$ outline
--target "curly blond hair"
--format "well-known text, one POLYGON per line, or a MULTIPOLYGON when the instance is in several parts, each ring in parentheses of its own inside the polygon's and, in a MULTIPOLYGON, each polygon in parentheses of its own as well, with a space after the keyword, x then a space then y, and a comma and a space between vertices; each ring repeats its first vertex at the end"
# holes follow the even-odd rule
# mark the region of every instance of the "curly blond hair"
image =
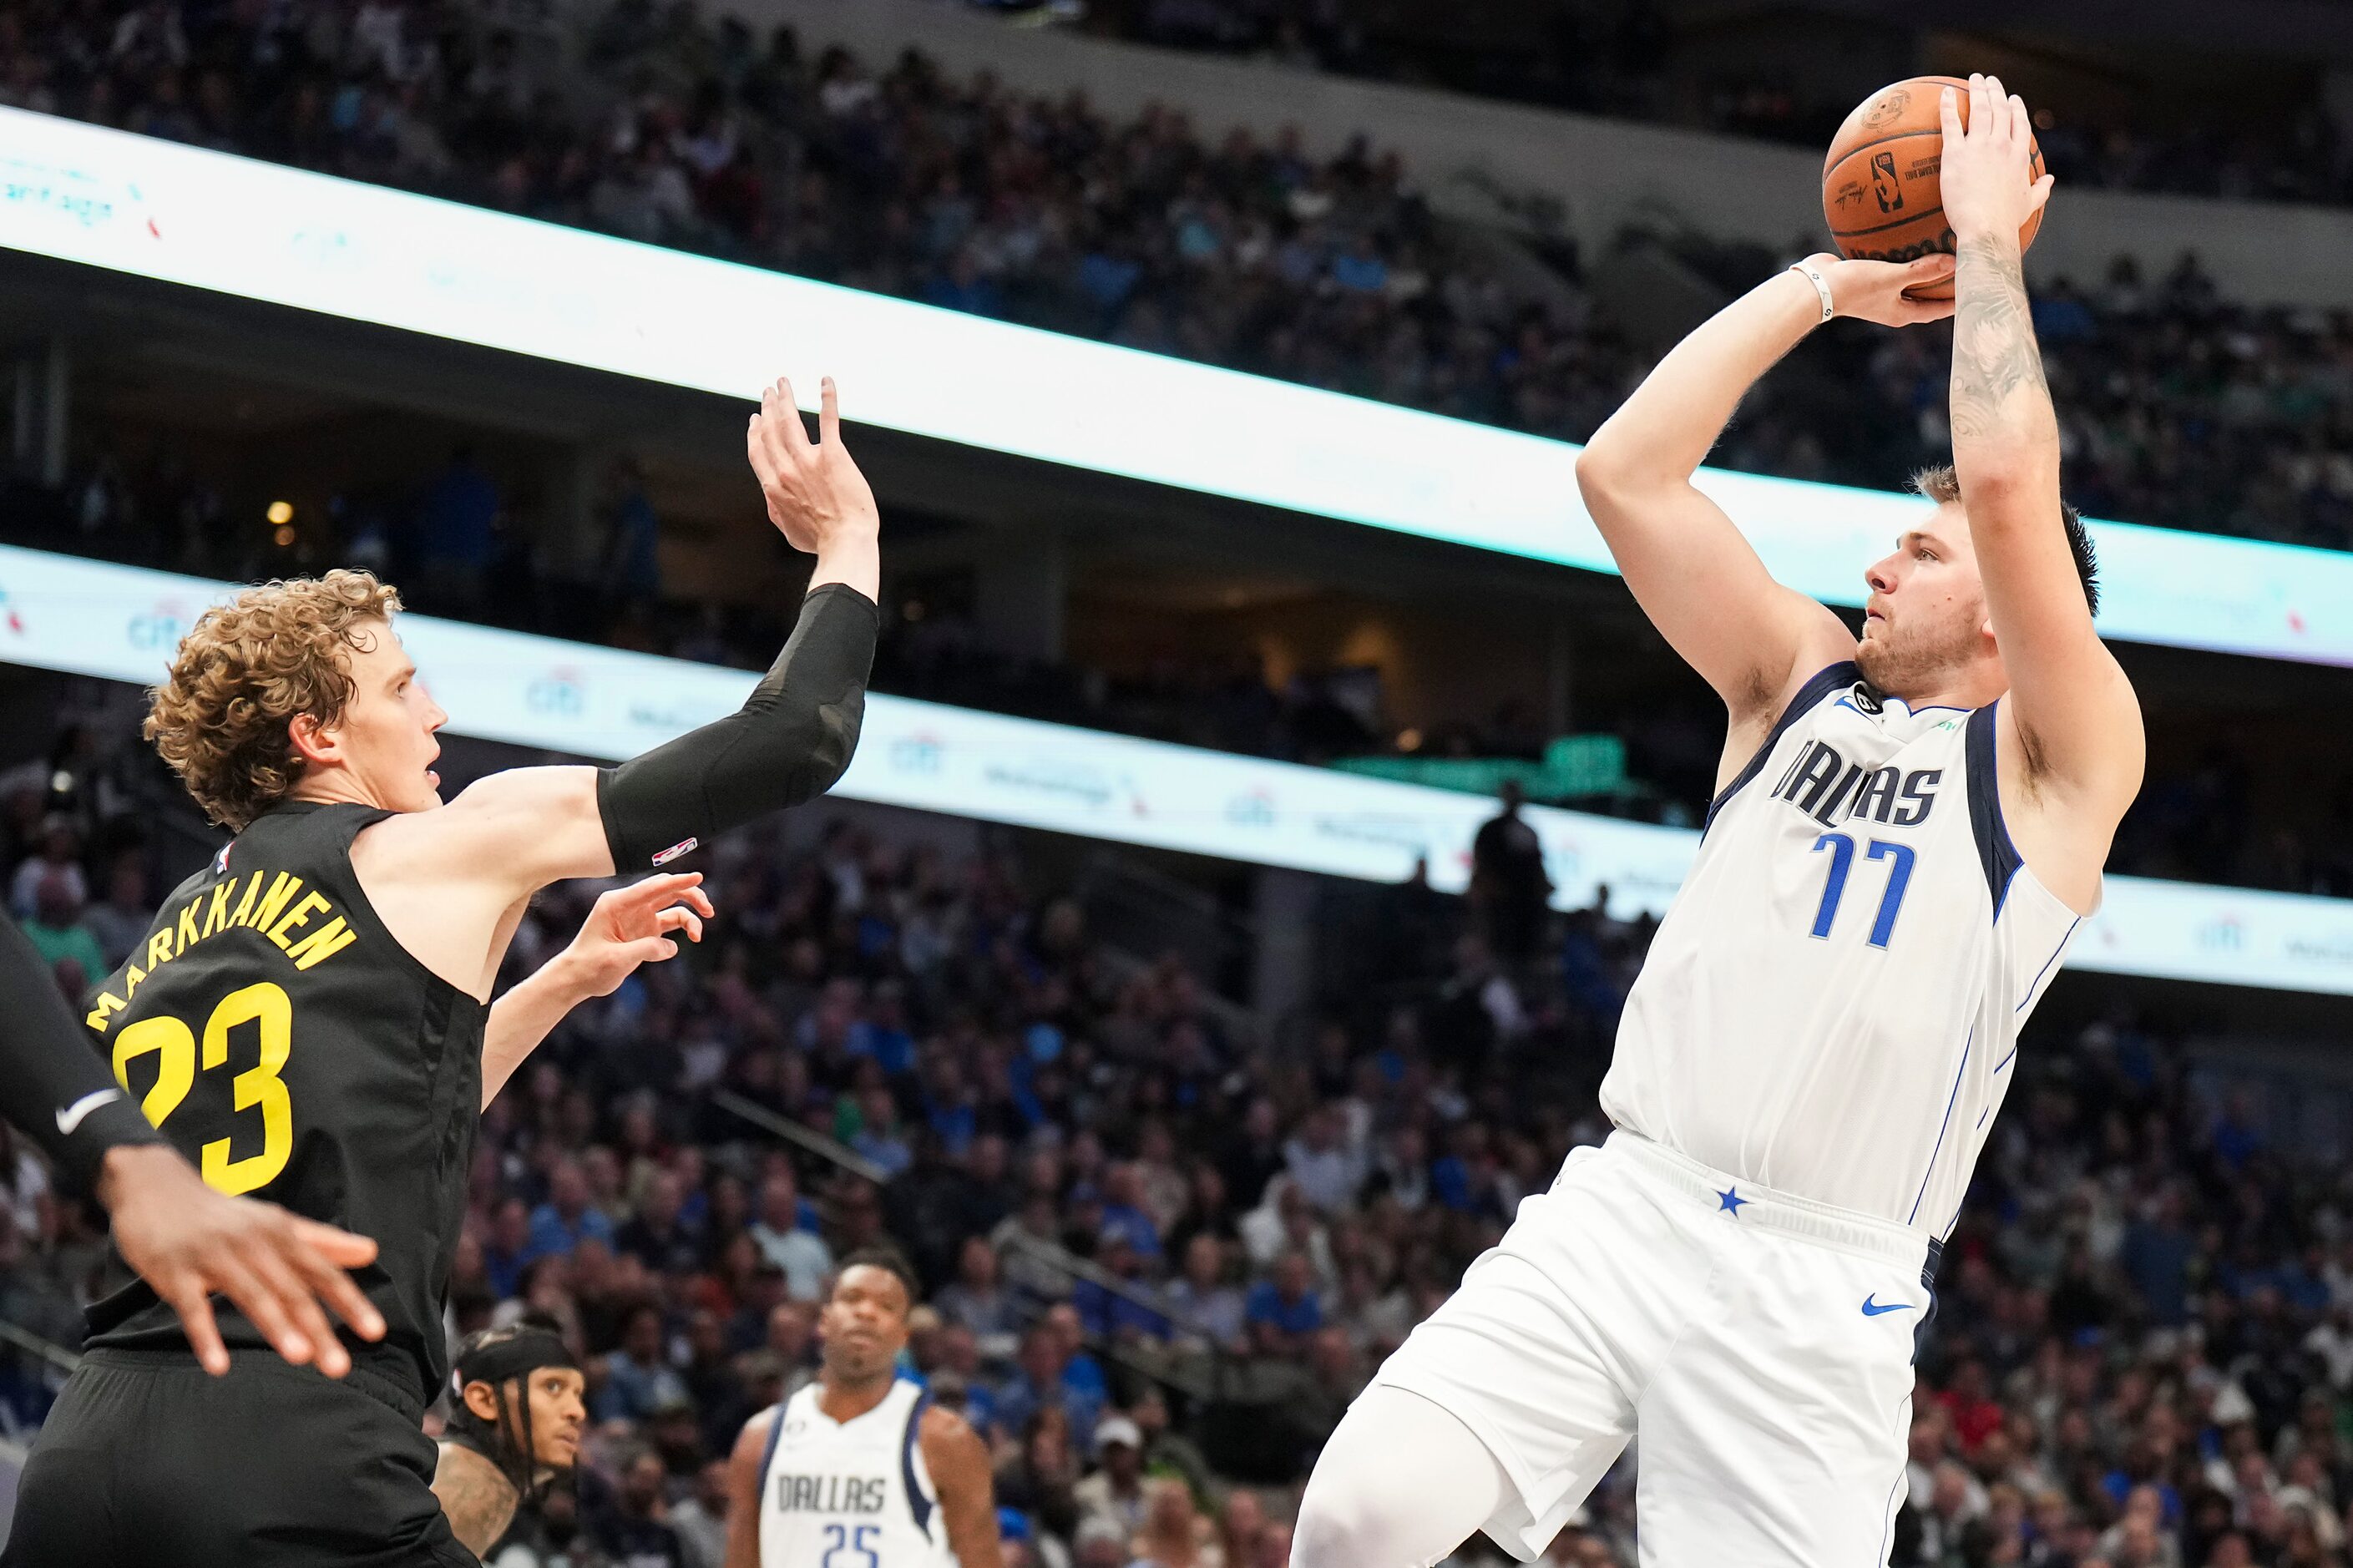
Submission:
POLYGON ((357 648, 356 632, 367 621, 386 623, 401 606, 397 592, 365 571, 337 569, 319 578, 281 579, 245 590, 202 614, 176 650, 167 682, 151 691, 151 708, 142 730, 213 820, 237 832, 289 795, 305 765, 290 739, 290 721, 306 712, 326 726, 338 721, 354 689, 344 650, 357 648))

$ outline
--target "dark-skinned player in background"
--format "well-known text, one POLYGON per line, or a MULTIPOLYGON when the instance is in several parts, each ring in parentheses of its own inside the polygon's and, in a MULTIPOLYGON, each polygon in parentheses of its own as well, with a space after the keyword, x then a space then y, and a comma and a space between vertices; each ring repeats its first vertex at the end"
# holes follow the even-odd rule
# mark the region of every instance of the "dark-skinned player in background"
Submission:
POLYGON ((865 1568, 999 1568, 1002 1561, 988 1449, 960 1414, 932 1405, 919 1384, 897 1377, 896 1362, 906 1342, 916 1283, 906 1264, 893 1253, 867 1249, 843 1259, 818 1320, 822 1361, 818 1380, 747 1422, 730 1458, 725 1568, 792 1568, 823 1562, 865 1568))

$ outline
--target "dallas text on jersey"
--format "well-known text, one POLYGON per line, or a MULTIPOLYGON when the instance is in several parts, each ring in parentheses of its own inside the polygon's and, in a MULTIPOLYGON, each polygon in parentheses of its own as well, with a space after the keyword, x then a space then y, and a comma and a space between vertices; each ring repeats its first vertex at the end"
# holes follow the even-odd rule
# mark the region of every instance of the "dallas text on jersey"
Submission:
POLYGON ((1835 748, 1817 740, 1799 754, 1771 792, 1771 797, 1787 801, 1827 827, 1841 820, 1840 807, 1847 805, 1844 819, 1868 818, 1885 825, 1910 826, 1925 822, 1933 807, 1942 769, 1923 769, 1902 773, 1893 766, 1873 771, 1846 761, 1835 748))
POLYGON ((884 1477, 863 1478, 838 1475, 798 1475, 779 1473, 775 1477, 776 1506, 786 1512, 805 1511, 835 1514, 878 1514, 887 1506, 888 1482, 884 1477))

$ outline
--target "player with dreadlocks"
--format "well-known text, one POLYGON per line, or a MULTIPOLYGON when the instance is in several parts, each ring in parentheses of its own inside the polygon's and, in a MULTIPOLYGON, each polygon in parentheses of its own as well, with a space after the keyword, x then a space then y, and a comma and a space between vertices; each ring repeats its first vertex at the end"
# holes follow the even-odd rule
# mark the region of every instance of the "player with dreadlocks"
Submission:
POLYGON ((556 1331, 529 1320, 468 1336, 459 1348, 451 1379, 454 1406, 447 1435, 440 1445, 433 1487, 459 1541, 480 1557, 504 1534, 519 1507, 536 1505, 548 1486, 573 1469, 585 1421, 585 1373, 556 1331))

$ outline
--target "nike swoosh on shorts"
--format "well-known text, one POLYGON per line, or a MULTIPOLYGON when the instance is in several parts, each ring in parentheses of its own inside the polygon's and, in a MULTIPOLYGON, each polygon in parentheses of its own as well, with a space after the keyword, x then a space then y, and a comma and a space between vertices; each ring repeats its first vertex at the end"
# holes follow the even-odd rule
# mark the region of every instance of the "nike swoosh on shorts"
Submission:
POLYGON ((1914 1303, 1900 1303, 1876 1304, 1874 1294, 1867 1297, 1861 1309, 1864 1316, 1876 1316, 1890 1312, 1910 1309, 1914 1303))

